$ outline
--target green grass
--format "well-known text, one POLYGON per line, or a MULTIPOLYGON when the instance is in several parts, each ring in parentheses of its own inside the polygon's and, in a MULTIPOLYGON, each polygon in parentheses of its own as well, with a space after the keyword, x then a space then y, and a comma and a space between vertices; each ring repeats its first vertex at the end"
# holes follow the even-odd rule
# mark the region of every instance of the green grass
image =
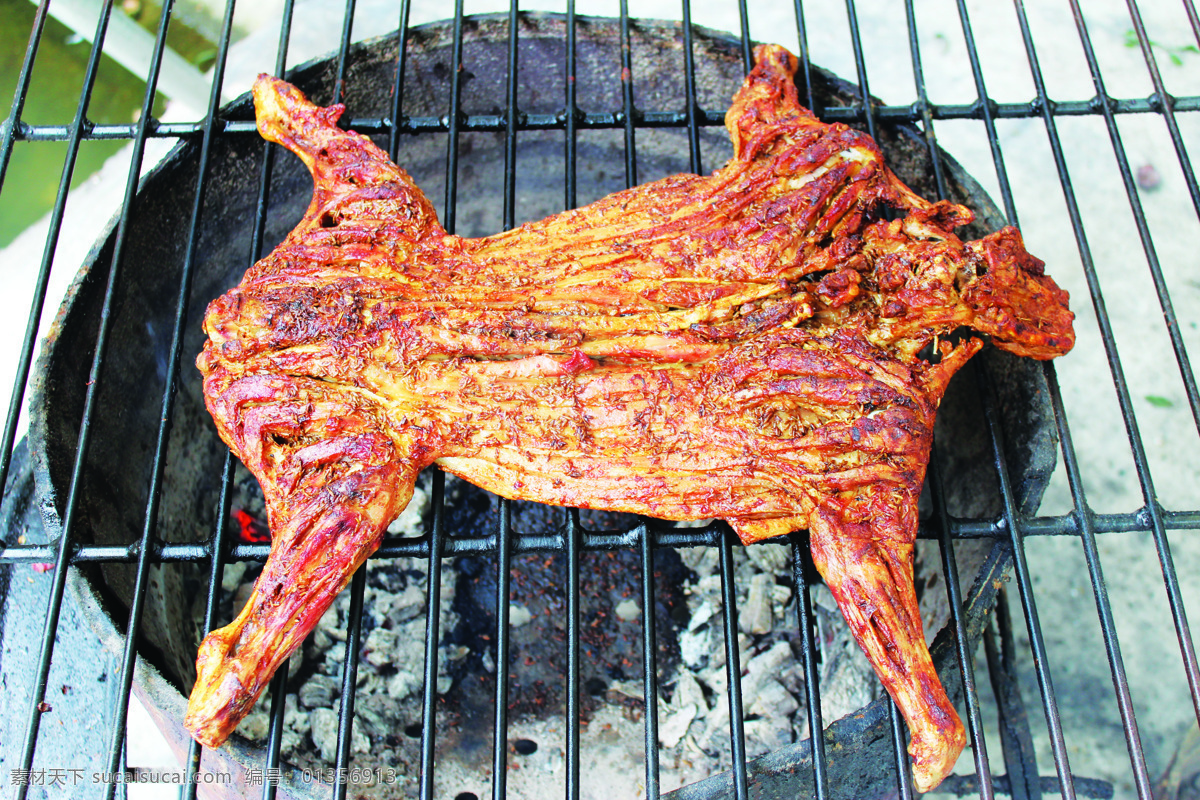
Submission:
MULTIPOLYGON (((34 125, 69 125, 76 114, 91 46, 89 42, 78 42, 69 29, 51 18, 45 23, 21 120, 34 125)), ((0 247, 8 244, 24 229, 52 209, 61 179, 68 146, 65 142, 16 142, 0 190, 0 247)), ((36 9, 28 0, 0 0, 0 116, 9 116, 36 9)), ((105 56, 98 72, 96 85, 103 88, 94 93, 87 111, 88 120, 102 124, 128 124, 142 105, 145 83, 105 56)), ((113 141, 86 141, 81 145, 72 177, 72 187, 81 183, 127 142, 113 141)))

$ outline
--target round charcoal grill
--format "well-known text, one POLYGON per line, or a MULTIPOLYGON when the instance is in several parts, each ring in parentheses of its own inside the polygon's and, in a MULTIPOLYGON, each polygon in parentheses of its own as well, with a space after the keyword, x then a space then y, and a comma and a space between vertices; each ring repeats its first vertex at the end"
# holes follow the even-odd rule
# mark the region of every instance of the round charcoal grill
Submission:
MULTIPOLYGON (((263 223, 265 240, 279 240, 298 220, 311 197, 311 179, 296 158, 280 158, 271 166, 266 205, 259 205, 264 146, 252 137, 226 137, 210 145, 205 187, 215 202, 206 203, 192 257, 190 314, 182 329, 184 364, 193 360, 203 340, 198 318, 206 302, 237 282, 263 223)), ((201 147, 185 145, 144 183, 138 200, 154 212, 131 220, 124 260, 126 293, 114 299, 128 309, 109 333, 121 345, 108 353, 103 393, 128 399, 146 379, 147 366, 170 361, 169 340, 142 332, 171 330, 176 277, 184 266, 177 240, 191 202, 178 188, 197 182, 201 147)), ((139 591, 136 571, 127 565, 82 570, 72 584, 102 635, 111 639, 139 593, 144 597, 146 656, 163 674, 134 681, 182 754, 187 739, 180 727, 183 700, 193 680, 196 636, 183 603, 206 578, 198 567, 148 568, 139 591)), ((722 524, 695 531, 649 520, 615 535, 588 529, 573 517, 565 529, 532 536, 512 522, 512 503, 500 502, 496 518, 480 522, 456 515, 435 499, 430 533, 418 541, 385 543, 383 556, 483 553, 499 564, 496 608, 507 609, 512 592, 508 563, 517 553, 636 549, 640 554, 645 608, 662 604, 662 590, 654 587, 654 549, 663 545, 719 547, 729 561, 729 533, 722 524)), ((474 136, 457 169, 446 170, 446 143, 437 136, 398 138, 393 147, 421 186, 456 174, 455 218, 482 234, 497 203, 507 197, 505 226, 513 224, 514 196, 524 200, 531 219, 551 213, 562 204, 562 142, 536 140, 515 154, 522 171, 509 170, 510 187, 505 192, 498 169, 511 138, 498 132, 474 136)), ((159 501, 164 508, 155 534, 165 542, 186 545, 208 539, 214 526, 231 527, 228 512, 215 516, 231 488, 221 481, 227 453, 206 418, 197 372, 180 371, 159 501)), ((452 58, 473 66, 457 95, 467 113, 505 92, 508 18, 501 15, 414 28, 405 51, 403 107, 410 118, 436 119, 446 114, 452 58)), ((103 293, 81 284, 39 374, 33 444, 44 498, 60 498, 71 467, 57 458, 75 438, 86 387, 74 374, 80 362, 64 355, 88 348, 103 293)), ((118 468, 153 450, 156 426, 148 423, 159 410, 152 402, 121 416, 100 415, 93 424, 92 466, 82 479, 104 489, 105 509, 86 508, 93 545, 125 545, 144 501, 145 472, 118 468)), ((1029 450, 1022 460, 1020 502, 1034 508, 1054 461, 1044 380, 1036 364, 996 352, 985 359, 1012 408, 1009 422, 1029 450)), ((845 793, 860 795, 894 779, 895 762, 884 729, 889 703, 880 702, 830 729, 841 755, 830 760, 845 793)), ((557 15, 527 15, 521 21, 516 56, 528 73, 546 77, 527 84, 517 98, 520 108, 553 110, 566 53, 566 19, 557 15)), ((385 113, 396 72, 399 40, 395 35, 348 51, 342 101, 366 118, 385 113)), ((683 93, 673 26, 643 22, 630 37, 632 65, 644 93, 671 97, 683 93)), ((616 88, 599 79, 623 39, 619 20, 577 20, 576 77, 581 86, 602 86, 608 95, 588 98, 588 106, 607 107, 621 102, 616 88)), ((696 87, 707 105, 734 94, 745 66, 738 41, 695 29, 696 87)), ((997 544, 971 548, 964 624, 977 639, 1007 555, 997 544)), ((886 124, 876 134, 909 185, 930 195, 937 191, 928 150, 916 129, 886 124)), ((621 136, 577 152, 574 191, 601 196, 627 183, 611 165, 624 160, 621 136)), ((644 172, 676 173, 689 167, 687 129, 639 142, 637 165, 644 172)), ((945 489, 956 506, 1001 508, 994 486, 977 468, 957 470, 945 489)), ((959 392, 945 404, 946 435, 977 464, 987 449, 979 430, 970 432, 968 401, 959 392)), ((950 196, 974 206, 994 230, 1001 218, 978 186, 946 155, 938 154, 950 196)), ((313 98, 330 97, 337 78, 337 60, 325 58, 289 77, 313 98)), ((853 87, 816 68, 809 68, 813 96, 824 107, 853 103, 853 87)), ((642 632, 643 686, 655 686, 660 637, 648 617, 642 632)), ((209 757, 229 771, 247 774, 265 755, 239 741, 230 760, 223 750, 209 757)), ((705 152, 719 153, 728 136, 721 127, 694 131, 705 152)), ((506 664, 511 632, 502 618, 496 630, 496 662, 506 664)), ((225 109, 228 119, 251 119, 247 98, 225 109)), ((812 758, 803 746, 777 756, 791 766, 812 758)), ((951 682, 954 651, 946 637, 939 656, 951 682)), ((427 717, 422 734, 438 754, 435 719, 427 717)), ((507 709, 511 700, 504 682, 495 693, 495 706, 507 709)), ((504 760, 505 724, 501 714, 495 739, 504 760)), ((738 630, 732 602, 725 623, 726 632, 738 630)), ((656 741, 654 712, 647 714, 648 741, 656 741)), ((425 681, 431 704, 437 676, 428 671, 425 681)), ((101 269, 110 257, 105 246, 93 263, 101 269)), ((586 595, 588 576, 570 568, 586 595)), ((443 635, 434 625, 426 633, 433 644, 443 635)), ((739 655, 730 652, 727 663, 736 675, 739 655)), ((577 690, 581 675, 560 676, 577 690)), ((654 706, 656 691, 645 689, 645 703, 654 706)), ((568 626, 578 640, 584 620, 568 626)), ((343 670, 347 682, 354 671, 353 660, 343 670)))
MULTIPOLYGON (((76 747, 51 751, 68 771, 123 770, 129 697, 137 692, 180 757, 188 796, 358 796, 351 742, 367 573, 360 569, 350 588, 336 754, 327 777, 302 772, 279 756, 288 675, 276 675, 265 747, 236 737, 222 750, 201 752, 180 727, 198 636, 189 611, 202 605, 204 627, 217 627, 225 565, 265 560, 268 545, 238 541, 231 513, 235 466, 206 417, 194 368, 204 307, 294 226, 310 197, 311 182, 297 160, 260 142, 246 97, 216 112, 230 40, 233 3, 226 9, 209 114, 198 124, 155 124, 146 105, 140 122, 126 126, 83 125, 100 52, 95 48, 76 124, 60 127, 17 124, 47 6, 43 3, 0 152, 0 178, 15 143, 65 138, 73 155, 87 137, 133 138, 136 152, 126 202, 71 288, 31 379, 31 460, 14 443, 25 377, 20 376, 2 450, 8 532, 0 558, 8 565, 3 672, 30 684, 10 725, 3 765, 18 796, 39 792, 51 768, 64 785, 83 785, 44 756, 53 706, 77 691, 59 678, 85 670, 63 664, 87 639, 56 645, 64 620, 84 619, 112 655, 99 697, 107 713, 99 756, 82 756, 95 731, 66 732, 76 747), (18 571, 42 563, 46 594, 33 609, 13 610, 18 571), (174 135, 185 141, 133 191, 146 139, 174 135), (44 631, 26 636, 24 662, 12 642, 46 609, 44 631), (48 522, 49 544, 37 543, 38 507, 48 522), (201 782, 216 773, 232 778, 225 786, 201 782)), ((1086 472, 1073 446, 1055 368, 987 350, 955 381, 943 405, 922 515, 922 548, 934 566, 923 608, 947 587, 947 622, 931 647, 940 675, 967 722, 972 746, 941 791, 985 797, 1112 796, 1111 782, 1072 774, 1026 551, 1029 534, 1060 534, 1082 542, 1099 620, 1136 793, 1149 798, 1151 777, 1099 561, 1095 533, 1147 532, 1155 546, 1193 703, 1200 709, 1200 680, 1168 533, 1200 526, 1200 511, 1161 507, 1069 176, 1057 128, 1060 117, 1090 115, 1107 124, 1161 303, 1187 406, 1200 416, 1183 330, 1154 249, 1115 120, 1123 113, 1153 113, 1164 118, 1197 212, 1200 202, 1177 117, 1200 109, 1200 96, 1169 97, 1154 62, 1155 46, 1131 3, 1131 39, 1146 55, 1157 92, 1149 98, 1108 102, 1079 8, 1081 39, 1102 100, 1052 103, 1046 95, 1024 7, 1016 4, 1017 27, 1035 77, 1036 100, 998 105, 987 96, 966 6, 957 7, 980 102, 936 107, 926 98, 914 8, 905 6, 918 100, 910 107, 870 99, 855 4, 847 7, 857 82, 844 81, 812 64, 802 48, 801 97, 825 119, 847 121, 875 135, 896 172, 920 194, 968 204, 979 216, 972 238, 1017 217, 1001 151, 997 121, 1041 118, 1062 186, 1095 314, 1080 321, 1098 329, 1146 505, 1120 513, 1094 514, 1087 505, 1086 472), (1014 576, 1044 712, 1055 774, 1041 776, 1017 672, 1018 656, 1002 580, 1014 576), (966 119, 981 127, 996 164, 1003 214, 952 158, 935 147, 936 125, 966 119), (1057 516, 1034 517, 1061 448, 1073 509, 1057 516), (975 677, 975 650, 982 639, 994 698, 981 696, 975 677)), ((722 114, 750 62, 750 9, 740 4, 741 37, 693 27, 686 2, 682 25, 631 19, 623 2, 616 19, 525 12, 467 17, 460 1, 453 20, 410 28, 406 1, 398 34, 353 46, 350 5, 338 54, 289 71, 286 76, 322 104, 345 102, 348 127, 373 135, 441 206, 444 226, 465 236, 494 232, 671 172, 711 170, 727 156, 722 114)), ((500 500, 485 521, 456 512, 436 471, 431 482, 432 508, 419 538, 387 540, 374 559, 483 557, 495 572, 495 662, 514 672, 509 611, 515 557, 551 553, 567 560, 562 791, 576 798, 587 781, 588 757, 579 747, 584 698, 581 599, 589 585, 580 563, 592 552, 626 552, 638 566, 642 609, 664 602, 654 574, 667 548, 715 548, 719 553, 733 768, 671 793, 676 797, 911 797, 903 723, 886 697, 841 720, 822 720, 810 584, 817 580, 803 534, 791 535, 797 643, 804 669, 809 729, 826 733, 747 761, 731 533, 721 523, 693 529, 647 519, 602 531, 568 510, 549 529, 523 530, 517 505, 500 500)), ((438 696, 440 571, 428 579, 423 698, 413 788, 430 798, 445 745, 446 699, 438 696)), ((646 795, 659 797, 662 616, 645 612, 641 627, 646 795)), ((508 796, 510 764, 530 746, 509 736, 510 679, 494 680, 490 750, 481 757, 495 798, 508 796)), ((61 191, 21 361, 28 367, 55 240, 63 235, 61 191)), ((292 10, 287 4, 276 72, 284 72, 292 10)), ((794 21, 805 43, 805 10, 797 3, 794 21)), ((161 56, 167 13, 151 64, 161 56)), ((116 782, 84 790, 115 794, 116 782)))

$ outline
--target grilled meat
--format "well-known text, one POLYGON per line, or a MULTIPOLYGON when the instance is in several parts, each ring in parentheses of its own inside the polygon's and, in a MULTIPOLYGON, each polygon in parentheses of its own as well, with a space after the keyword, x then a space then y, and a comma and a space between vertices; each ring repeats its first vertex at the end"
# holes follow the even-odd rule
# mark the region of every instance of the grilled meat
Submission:
POLYGON ((273 539, 270 557, 242 614, 202 642, 186 723, 196 739, 213 747, 223 742, 404 508, 419 470, 434 464, 505 497, 630 512, 670 519, 724 518, 746 543, 809 528, 814 558, 863 649, 909 723, 916 786, 926 792, 947 774, 965 743, 961 722, 938 680, 925 644, 913 587, 912 550, 936 407, 952 374, 984 344, 979 336, 946 337, 967 328, 1014 353, 1044 359, 1067 352, 1074 342, 1068 300, 1011 228, 965 243, 952 230, 972 218, 967 208, 914 196, 888 169, 871 137, 841 124, 823 124, 798 104, 794 57, 779 46, 764 46, 726 118, 735 156, 712 176, 672 176, 495 236, 471 240, 447 234, 414 182, 366 138, 335 126, 343 107, 318 108, 288 84, 263 75, 254 88, 260 133, 299 155, 315 177, 313 202, 289 237, 207 310, 207 343, 198 360, 208 406, 223 438, 263 485, 273 539))

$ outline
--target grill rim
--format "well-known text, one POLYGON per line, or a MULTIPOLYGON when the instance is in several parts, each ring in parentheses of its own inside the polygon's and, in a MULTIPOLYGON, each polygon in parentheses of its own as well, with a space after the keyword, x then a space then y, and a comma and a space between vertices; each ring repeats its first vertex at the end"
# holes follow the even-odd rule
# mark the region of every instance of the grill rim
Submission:
MULTIPOLYGON (((636 527, 622 534, 605 535, 601 534, 590 534, 590 538, 604 537, 608 543, 608 549, 621 549, 642 548, 646 540, 653 542, 658 546, 669 544, 694 545, 699 541, 703 544, 711 546, 728 546, 729 542, 725 526, 719 524, 709 525, 706 529, 681 531, 665 527, 665 523, 656 525, 651 520, 648 525, 636 527)), ((950 159, 953 171, 962 191, 975 205, 979 206, 980 213, 987 218, 998 216, 991 203, 968 175, 950 159)), ((261 249, 262 229, 266 205, 266 188, 260 182, 258 212, 258 217, 255 221, 256 227, 253 250, 256 258, 261 249)), ((537 550, 541 549, 558 550, 563 534, 559 533, 551 536, 523 536, 519 538, 532 540, 531 549, 537 550)), ((481 552, 491 553, 496 551, 499 534, 493 533, 480 537, 476 537, 476 545, 481 552)), ((333 58, 323 58, 296 68, 297 80, 300 73, 311 72, 330 62, 333 58)), ((816 70, 822 73, 824 81, 829 82, 840 88, 844 86, 844 82, 832 75, 813 67, 809 72, 816 70)), ((723 33, 704 31, 710 42, 728 41, 728 35, 723 33)), ((731 730, 731 742, 737 744, 742 750, 744 737, 742 733, 736 730, 731 730)), ((422 549, 418 557, 428 557, 429 550, 420 546, 424 544, 423 538, 411 542, 422 549)), ((258 560, 264 559, 268 551, 268 547, 249 545, 253 548, 257 546, 258 560)), ((428 674, 433 677, 427 681, 427 687, 433 686, 436 679, 436 664, 428 674)), ((892 709, 892 722, 899 730, 903 730, 902 725, 892 709)), ((728 621, 730 630, 737 631, 736 617, 731 617, 728 621)), ((652 775, 656 766, 648 758, 647 763, 647 774, 652 775)), ((727 672, 735 675, 740 671, 734 663, 727 672)), ((654 723, 654 714, 647 714, 648 728, 654 723)), ((238 115, 242 114, 241 110, 230 108, 227 113, 238 115)), ((176 154, 182 159, 190 156, 186 150, 176 154)), ((907 759, 904 763, 897 765, 901 772, 907 768, 907 759)), ((732 580, 727 578, 726 587, 732 591, 732 580)), ((260 173, 260 181, 266 180, 267 171, 260 173)), ((903 754, 903 743, 895 752, 903 754)), ((643 574, 652 574, 652 569, 644 569, 643 574)), ((500 500, 502 507, 507 508, 507 501, 500 500)), ((736 614, 736 608, 730 604, 731 613, 736 614)), ((730 707, 740 707, 740 699, 730 707)), ((274 153, 276 148, 268 148, 267 153, 274 153)), ((223 520, 228 508, 221 511, 223 520)), ((730 681, 732 686, 738 687, 738 682, 730 681)), ((47 364, 53 356, 47 353, 47 364)), ((432 769, 423 775, 432 776, 432 769)), ((143 189, 149 192, 149 185, 144 185, 143 189)), ((497 19, 500 15, 489 15, 493 19, 497 19)), ((658 738, 651 732, 652 741, 658 738)), ((432 784, 432 777, 428 777, 427 782, 432 784)), ((578 681, 569 682, 577 687, 578 681)), ((138 549, 136 545, 130 545, 131 549, 138 549)), ((655 670, 646 670, 652 674, 656 674, 655 670)), ((940 154, 942 158, 950 158, 944 154, 940 154)), ((427 689, 428 693, 432 698, 432 691, 427 689)), ((401 547, 409 542, 400 542, 401 547)), ((205 545, 194 545, 203 549, 205 545)), ((559 15, 549 15, 557 19, 559 15)), ((264 164, 269 159, 264 156, 264 164)), ((727 567, 725 574, 730 575, 727 567)), ((812 682, 815 686, 815 675, 812 682)), ((663 24, 656 23, 661 28, 663 24)), ((727 659, 727 664, 733 663, 727 659)), ((503 747, 497 744, 497 749, 503 747)), ((457 541, 457 537, 450 541, 457 541)), ((495 741, 500 741, 498 736, 495 741)))

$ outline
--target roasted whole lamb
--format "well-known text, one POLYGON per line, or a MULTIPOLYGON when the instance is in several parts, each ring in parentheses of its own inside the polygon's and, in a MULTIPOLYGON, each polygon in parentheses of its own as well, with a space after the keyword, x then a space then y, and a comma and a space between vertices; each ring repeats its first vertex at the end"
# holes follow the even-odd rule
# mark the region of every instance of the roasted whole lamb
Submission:
POLYGON ((807 528, 815 561, 857 639, 910 726, 915 786, 927 792, 947 775, 964 745, 964 729, 933 668, 919 618, 911 569, 918 500, 930 451, 935 412, 949 379, 984 343, 1042 360, 1066 353, 1074 339, 1067 298, 1011 227, 969 243, 952 232, 973 217, 965 207, 918 198, 891 173, 872 138, 842 124, 823 124, 797 102, 795 57, 779 46, 762 46, 726 117, 735 156, 712 176, 677 175, 487 238, 449 236, 411 178, 366 138, 335 126, 344 107, 319 108, 289 84, 263 75, 254 87, 259 132, 299 155, 314 176, 314 197, 300 224, 234 288, 210 304, 204 326, 209 338, 198 360, 207 404, 222 437, 262 484, 273 538, 270 556, 242 613, 202 642, 186 722, 197 741, 216 747, 226 739, 405 507, 419 471, 432 464, 508 498, 638 513, 673 520, 724 518, 746 543, 807 528))

